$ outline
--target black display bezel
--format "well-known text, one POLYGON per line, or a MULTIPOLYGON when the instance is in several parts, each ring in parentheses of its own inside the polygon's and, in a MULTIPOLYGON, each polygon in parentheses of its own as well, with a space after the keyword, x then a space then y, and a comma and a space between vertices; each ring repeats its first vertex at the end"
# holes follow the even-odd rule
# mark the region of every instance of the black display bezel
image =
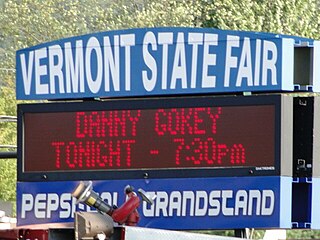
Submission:
POLYGON ((202 96, 190 97, 186 96, 178 97, 140 98, 135 99, 131 98, 117 99, 112 99, 101 101, 63 102, 52 103, 22 104, 18 105, 18 181, 55 181, 78 180, 140 179, 171 178, 221 177, 250 176, 269 176, 280 175, 281 141, 281 95, 261 95, 259 96, 202 96), (120 170, 114 171, 110 170, 74 171, 68 172, 62 171, 52 172, 25 172, 23 168, 24 164, 24 113, 39 113, 60 112, 114 110, 128 109, 132 110, 137 109, 171 108, 178 107, 233 106, 258 106, 260 105, 271 105, 275 106, 275 115, 274 164, 273 169, 261 169, 257 170, 255 166, 249 167, 216 168, 178 169, 152 169, 130 170, 120 170))

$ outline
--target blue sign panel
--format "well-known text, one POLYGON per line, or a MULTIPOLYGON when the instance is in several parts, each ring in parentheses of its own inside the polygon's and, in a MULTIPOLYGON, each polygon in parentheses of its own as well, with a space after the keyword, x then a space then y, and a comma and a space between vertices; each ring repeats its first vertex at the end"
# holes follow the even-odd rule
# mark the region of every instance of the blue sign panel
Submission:
MULTIPOLYGON (((123 191, 124 187, 129 183, 137 189, 142 188, 150 194, 157 195, 154 205, 141 204, 139 211, 141 218, 139 226, 170 229, 219 229, 250 228, 291 228, 291 213, 292 177, 232 177, 230 178, 210 178, 176 179, 130 180, 97 181, 93 182, 93 188, 106 202, 120 206, 124 201, 125 197, 123 191)), ((19 182, 17 188, 17 209, 18 225, 59 222, 73 222, 74 211, 84 211, 93 210, 82 204, 76 205, 76 200, 72 198, 71 193, 79 182, 19 182)))
POLYGON ((303 178, 294 178, 292 190, 292 227, 294 228, 301 229, 305 228, 310 229, 320 229, 320 209, 319 205, 320 193, 320 178, 316 177, 308 178, 307 177, 303 178))
POLYGON ((294 39, 272 34, 234 31, 226 31, 214 29, 186 28, 149 28, 144 29, 133 29, 98 33, 58 40, 17 51, 16 58, 17 99, 62 99, 131 96, 209 93, 255 91, 268 91, 293 90, 293 61, 294 39))

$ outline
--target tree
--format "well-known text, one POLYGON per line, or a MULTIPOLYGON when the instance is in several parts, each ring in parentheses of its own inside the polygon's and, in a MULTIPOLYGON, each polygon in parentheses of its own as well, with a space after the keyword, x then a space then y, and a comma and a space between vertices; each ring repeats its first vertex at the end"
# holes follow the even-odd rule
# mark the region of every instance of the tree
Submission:
POLYGON ((15 51, 17 50, 57 39, 89 33, 116 29, 145 27, 168 26, 193 26, 196 16, 198 12, 199 4, 194 4, 193 0, 181 1, 164 1, 160 2, 148 0, 144 1, 140 0, 131 1, 127 0, 110 1, 88 0, 74 0, 70 1, 66 0, 61 1, 53 0, 49 0, 44 2, 40 0, 6 0, 0 11, 0 71, 0 83, 5 84, 9 81, 14 81, 14 75, 8 76, 8 71, 15 69, 15 51))
MULTIPOLYGON (((44 1, 40 0, 8 0, 0 3, 0 98, 0 115, 16 115, 16 104, 14 87, 15 52, 17 50, 57 39, 94 32, 133 27, 176 26, 192 26, 194 21, 194 16, 197 11, 197 7, 191 0, 185 1, 165 1, 161 2, 146 0, 148 1, 138 0, 133 1, 127 0, 109 1, 87 0, 65 0, 61 1, 53 0, 44 1)), ((0 160, 0 199, 13 201, 15 198, 16 164, 13 160, 0 160)), ((0 124, 0 144, 7 144, 16 145, 16 124, 6 123, 0 124)))
POLYGON ((207 16, 203 23, 203 27, 214 27, 222 29, 243 30, 265 32, 269 32, 281 34, 295 35, 305 37, 319 39, 320 37, 320 27, 319 4, 317 0, 244 0, 240 1, 234 0, 226 0, 224 1, 210 1, 210 4, 206 4, 207 16))
MULTIPOLYGON (((16 198, 15 194, 16 176, 16 164, 15 160, 11 159, 0 159, 0 199, 7 201, 15 202, 15 198, 16 198)), ((2 87, 0 90, 0 116, 3 115, 16 116, 16 104, 14 92, 12 87, 2 87)), ((11 145, 16 146, 16 123, 12 122, 0 122, 0 145, 11 145)), ((0 149, 0 151, 4 151, 6 149, 0 149)))

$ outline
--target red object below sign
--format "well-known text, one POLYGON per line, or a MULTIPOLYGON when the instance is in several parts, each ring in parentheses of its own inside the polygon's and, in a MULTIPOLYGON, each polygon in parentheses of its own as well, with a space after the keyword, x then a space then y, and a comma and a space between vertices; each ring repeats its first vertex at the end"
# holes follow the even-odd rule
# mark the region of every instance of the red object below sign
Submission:
POLYGON ((0 239, 3 240, 15 240, 19 239, 24 240, 55 240, 70 239, 74 239, 74 229, 9 229, 7 230, 0 230, 0 239))

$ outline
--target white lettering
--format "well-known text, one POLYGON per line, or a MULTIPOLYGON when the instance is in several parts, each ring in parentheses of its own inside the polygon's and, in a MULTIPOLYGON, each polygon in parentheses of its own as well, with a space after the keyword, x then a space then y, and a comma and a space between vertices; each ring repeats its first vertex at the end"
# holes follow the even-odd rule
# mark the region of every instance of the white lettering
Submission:
POLYGON ((35 76, 36 90, 36 94, 48 94, 49 92, 49 88, 48 83, 41 83, 41 76, 43 76, 47 75, 47 65, 45 64, 41 64, 41 59, 43 59, 47 58, 47 50, 46 48, 43 48, 35 50, 35 76))
POLYGON ((186 211, 188 203, 189 201, 190 210, 189 214, 190 216, 194 216, 194 205, 195 199, 194 192, 190 191, 184 191, 183 193, 182 210, 182 216, 187 216, 186 213, 188 211, 186 211))
POLYGON ((174 214, 174 210, 176 210, 176 214, 177 216, 181 216, 181 209, 182 197, 180 192, 178 191, 174 191, 170 194, 169 205, 169 216, 173 216, 174 214))
POLYGON ((44 194, 37 194, 35 198, 35 217, 40 219, 45 218, 46 218, 46 206, 47 194, 43 193, 44 194))
POLYGON ((259 86, 260 82, 260 66, 261 62, 260 64, 261 59, 260 54, 261 56, 261 40, 259 39, 256 40, 256 44, 255 61, 255 65, 254 82, 254 86, 259 86))
POLYGON ((211 216, 218 216, 220 212, 221 206, 220 208, 220 203, 219 199, 221 196, 221 191, 211 191, 209 195, 209 204, 212 208, 209 209, 208 215, 211 216))
POLYGON ((21 217, 22 219, 26 218, 26 212, 28 212, 32 211, 34 204, 34 199, 32 195, 30 194, 24 194, 22 195, 21 212, 21 217))
MULTIPOLYGON (((271 216, 274 211, 276 198, 273 191, 268 189, 266 190, 242 190, 240 189, 236 191, 232 190, 213 190, 209 192, 204 190, 192 191, 174 191, 170 192, 160 191, 146 193, 152 196, 158 195, 153 205, 148 204, 145 202, 142 203, 142 212, 145 217, 167 217, 218 216, 271 216)), ((30 216, 40 219, 48 219, 52 218, 54 212, 61 219, 73 218, 75 210, 92 211, 97 211, 95 209, 83 204, 76 204, 76 199, 72 197, 70 193, 64 193, 60 195, 53 193, 40 193, 33 196, 32 194, 23 194, 21 201, 22 205, 20 215, 22 219, 26 219, 30 216)), ((118 205, 118 192, 103 192, 99 195, 108 205, 118 205)))
POLYGON ((50 193, 52 194, 48 194, 47 199, 47 203, 46 216, 47 218, 51 218, 51 212, 58 210, 59 204, 59 198, 58 194, 54 193, 50 193))
POLYGON ((149 45, 151 45, 151 49, 154 51, 157 50, 157 47, 155 35, 151 32, 147 32, 144 38, 143 43, 143 56, 145 63, 147 66, 151 71, 151 76, 152 77, 148 78, 148 72, 145 70, 142 71, 142 77, 144 88, 149 92, 153 90, 156 84, 157 80, 157 64, 155 60, 148 50, 149 45))
POLYGON ((273 212, 274 208, 274 204, 275 200, 274 193, 272 190, 263 190, 262 193, 262 199, 261 214, 264 215, 271 215, 273 212))
POLYGON ((65 92, 64 87, 64 81, 62 69, 63 63, 63 53, 61 47, 58 45, 54 45, 49 47, 49 65, 50 85, 50 91, 51 95, 56 93, 55 88, 55 81, 57 77, 59 84, 59 90, 60 94, 65 92))
POLYGON ((272 72, 271 73, 271 84, 276 86, 277 82, 276 62, 277 60, 277 48, 275 44, 275 43, 268 41, 264 41, 263 48, 263 62, 262 67, 263 65, 262 72, 262 85, 266 86, 267 85, 268 75, 268 71, 272 72), (271 56, 271 58, 269 58, 269 52, 271 56))
POLYGON ((86 67, 87 65, 86 72, 86 76, 89 88, 92 93, 96 93, 100 90, 102 81, 102 70, 103 72, 102 63, 102 56, 101 47, 99 42, 97 38, 93 37, 91 37, 88 41, 86 51, 86 67), (91 70, 93 66, 92 63, 91 59, 92 61, 93 52, 95 52, 96 66, 96 76, 94 80, 92 74, 91 70))
MULTIPOLYGON (((71 217, 71 215, 75 210, 76 209, 72 210, 71 204, 73 206, 75 206, 76 205, 72 204, 71 203, 73 199, 72 200, 72 195, 69 193, 63 193, 60 198, 60 204, 61 210, 59 212, 59 217, 64 219, 67 218, 71 217)), ((75 199, 74 200, 75 202, 75 199)))
POLYGON ((247 80, 247 86, 251 86, 253 85, 252 72, 252 67, 251 52, 250 39, 245 37, 244 39, 241 56, 239 66, 237 78, 236 82, 236 86, 239 87, 242 85, 242 81, 245 77, 247 80))
POLYGON ((190 87, 192 88, 196 88, 196 76, 197 72, 198 54, 198 47, 203 44, 203 34, 201 33, 189 33, 188 38, 188 43, 192 45, 192 57, 191 78, 191 82, 190 87))
POLYGON ((225 190, 223 191, 222 192, 222 211, 223 215, 228 216, 230 216, 234 215, 234 208, 230 207, 228 207, 228 199, 232 199, 233 197, 233 191, 231 190, 225 190))
POLYGON ((21 54, 20 57, 22 73, 23 82, 24 86, 24 91, 26 95, 30 95, 33 69, 34 51, 30 51, 29 56, 28 63, 28 67, 27 67, 25 54, 21 54))
POLYGON ((66 82, 66 92, 69 93, 77 93, 80 91, 82 94, 84 91, 84 68, 83 47, 83 43, 80 39, 79 41, 76 41, 75 52, 75 56, 73 59, 72 47, 70 42, 65 43, 64 47, 65 49, 65 62, 66 82))
MULTIPOLYGON (((151 217, 155 216, 155 204, 147 204, 147 202, 145 201, 143 201, 143 205, 142 207, 143 211, 143 215, 146 217, 151 217)), ((155 196, 157 194, 154 192, 149 192, 147 193, 151 196, 155 196)))
MULTIPOLYGON (((233 190, 214 190, 209 192, 200 190, 198 191, 173 191, 169 193, 163 192, 157 192, 157 199, 160 195, 160 199, 155 201, 154 205, 143 204, 143 215, 146 217, 162 217, 183 216, 181 217, 190 216, 217 216, 221 215, 226 216, 261 216, 259 215, 268 216, 273 214, 275 201, 274 192, 271 190, 239 190, 234 192, 233 190), (255 213, 253 215, 253 206, 256 206, 255 213)), ((154 197, 154 192, 148 193, 154 197)))
POLYGON ((173 44, 173 33, 165 32, 163 33, 159 33, 158 36, 158 44, 161 45, 162 45, 162 83, 161 85, 162 89, 167 89, 167 79, 168 71, 167 73, 168 65, 168 45, 171 44, 169 45, 173 44))
POLYGON ((210 54, 210 46, 217 46, 218 44, 218 35, 216 34, 205 34, 204 39, 203 61, 202 82, 202 87, 205 88, 214 88, 216 85, 216 76, 209 76, 209 66, 213 66, 216 65, 216 54, 210 54))
POLYGON ((113 55, 110 41, 109 37, 104 37, 104 58, 105 84, 105 91, 108 92, 110 91, 110 74, 111 74, 114 91, 120 91, 120 71, 119 44, 119 36, 115 34, 114 39, 114 55, 113 55))
POLYGON ((130 91, 131 89, 131 61, 130 63, 131 55, 131 46, 134 46, 135 44, 135 35, 133 34, 128 34, 124 35, 121 35, 120 38, 120 45, 123 47, 125 47, 125 89, 126 91, 130 91))
POLYGON ((184 41, 184 37, 183 33, 179 32, 178 34, 176 47, 174 59, 172 74, 171 80, 170 89, 176 89, 177 80, 180 79, 181 81, 181 86, 183 89, 187 88, 187 82, 186 61, 185 48, 184 41))
POLYGON ((250 190, 249 193, 248 211, 248 215, 252 215, 252 211, 254 204, 254 198, 256 201, 255 200, 256 209, 256 215, 260 215, 261 203, 261 192, 258 190, 250 190))
POLYGON ((234 213, 236 216, 240 214, 240 209, 242 209, 242 215, 247 215, 247 210, 248 196, 247 191, 243 190, 239 190, 238 192, 237 190, 235 201, 235 213, 234 213))
MULTIPOLYGON (((76 199, 72 197, 71 193, 64 193, 60 195, 56 193, 41 193, 34 196, 31 194, 23 194, 21 202, 21 219, 26 219, 30 215, 34 215, 35 218, 42 219, 48 219, 52 218, 52 214, 56 211, 60 219, 64 219, 73 218, 76 210, 76 206, 78 206, 78 209, 89 211, 96 211, 95 209, 85 205, 81 204, 76 205, 76 199)), ((108 192, 101 193, 101 198, 111 205, 117 205, 118 192, 115 192, 112 194, 108 192)))
POLYGON ((166 192, 160 191, 158 192, 157 193, 156 201, 155 216, 160 216, 160 212, 162 212, 162 216, 164 216, 164 217, 168 216, 167 210, 168 204, 168 194, 166 192))
POLYGON ((195 211, 195 216, 205 216, 207 212, 208 206, 208 197, 207 192, 203 191, 196 191, 195 211))
POLYGON ((232 55, 232 48, 237 47, 239 47, 239 37, 237 36, 228 35, 227 38, 226 55, 225 74, 224 83, 224 87, 229 87, 230 85, 230 76, 231 68, 237 68, 237 60, 238 58, 232 55))
POLYGON ((31 49, 19 54, 20 66, 17 66, 18 83, 22 82, 23 88, 18 94, 23 90, 25 95, 51 95, 53 99, 56 94, 58 99, 64 94, 65 98, 72 97, 94 96, 101 93, 101 98, 106 93, 115 92, 134 91, 133 94, 143 94, 142 88, 146 92, 165 93, 169 89, 171 94, 180 93, 185 89, 191 89, 187 93, 193 93, 205 91, 204 89, 217 87, 219 92, 242 87, 249 90, 253 87, 277 85, 277 63, 278 57, 277 46, 275 42, 255 38, 242 37, 235 35, 227 35, 219 40, 219 33, 189 32, 157 32, 147 31, 140 42, 136 44, 135 33, 106 36, 89 35, 87 40, 79 40, 73 39, 61 44, 54 43, 35 50, 31 49), (132 73, 136 75, 133 89, 131 79, 132 73))

